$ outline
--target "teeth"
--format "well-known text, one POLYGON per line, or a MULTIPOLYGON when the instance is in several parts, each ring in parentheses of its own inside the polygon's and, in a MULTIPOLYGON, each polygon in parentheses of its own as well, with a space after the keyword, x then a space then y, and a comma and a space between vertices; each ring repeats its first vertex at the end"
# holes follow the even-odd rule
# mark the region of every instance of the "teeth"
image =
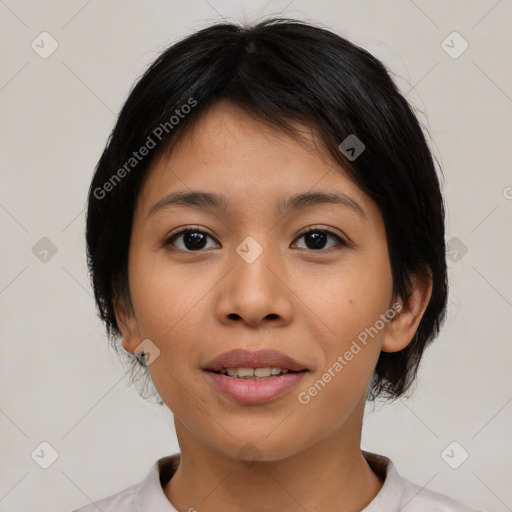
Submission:
POLYGON ((259 377, 269 377, 271 374, 271 369, 270 367, 266 367, 264 368, 258 368, 254 369, 254 376, 259 377))
POLYGON ((254 374, 254 370, 251 368, 237 368, 237 372, 239 377, 252 377, 254 374))
POLYGON ((276 367, 248 368, 242 367, 237 368, 229 368, 220 370, 220 373, 226 375, 237 378, 267 378, 271 376, 275 376, 281 374, 285 374, 290 371, 287 369, 283 369, 276 367))

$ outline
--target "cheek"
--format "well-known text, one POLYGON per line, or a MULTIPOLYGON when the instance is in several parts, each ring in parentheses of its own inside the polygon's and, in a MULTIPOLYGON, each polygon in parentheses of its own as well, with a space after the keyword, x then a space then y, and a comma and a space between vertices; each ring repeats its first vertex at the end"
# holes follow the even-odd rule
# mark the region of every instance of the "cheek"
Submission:
POLYGON ((340 411, 351 410, 355 403, 365 395, 372 374, 380 354, 381 344, 387 324, 380 319, 389 309, 392 290, 392 278, 389 264, 386 258, 365 258, 330 276, 322 276, 317 288, 322 292, 315 295, 310 292, 308 305, 329 328, 326 336, 319 336, 318 340, 324 353, 324 362, 322 367, 318 369, 314 386, 306 391, 305 400, 312 412, 332 415, 332 420, 336 422, 340 411))
POLYGON ((158 249, 158 253, 152 253, 149 249, 138 251, 134 248, 130 261, 129 275, 132 298, 139 325, 143 331, 142 335, 151 338, 151 335, 165 339, 166 335, 183 328, 197 304, 204 298, 214 281, 208 273, 200 272, 200 276, 191 269, 186 267, 173 266, 165 250, 158 249))
POLYGON ((369 257, 357 261, 354 257, 354 263, 327 274, 317 274, 315 280, 305 280, 302 289, 298 288, 298 292, 302 295, 303 301, 309 308, 323 323, 329 327, 329 335, 324 339, 341 349, 361 332, 375 324, 381 314, 385 313, 390 306, 390 301, 392 293, 392 279, 390 267, 386 259, 372 262, 369 257))
POLYGON ((338 337, 337 343, 325 347, 326 363, 324 367, 318 368, 313 377, 297 394, 297 411, 296 418, 301 426, 301 432, 305 438, 301 441, 306 444, 313 444, 320 437, 328 436, 354 418, 359 416, 353 412, 365 402, 369 383, 381 350, 378 343, 364 345, 360 342, 357 346, 352 344, 353 337, 346 337, 338 337))
POLYGON ((384 313, 391 306, 390 302, 392 294, 393 284, 390 264, 387 255, 387 249, 386 245, 382 245, 379 249, 368 254, 355 268, 355 272, 349 277, 350 297, 349 303, 347 309, 348 314, 355 319, 360 329, 372 326, 378 318, 380 314, 384 313))
POLYGON ((168 263, 148 260, 141 255, 133 258, 130 268, 130 287, 134 308, 136 312, 141 339, 148 339, 157 346, 160 351, 158 357, 148 368, 152 380, 161 397, 169 405, 169 400, 174 401, 185 395, 184 388, 187 381, 186 374, 187 368, 198 366, 201 354, 199 344, 193 341, 204 336, 203 324, 197 320, 197 314, 203 306, 202 301, 211 285, 207 278, 194 280, 185 278, 184 273, 170 272, 168 263))

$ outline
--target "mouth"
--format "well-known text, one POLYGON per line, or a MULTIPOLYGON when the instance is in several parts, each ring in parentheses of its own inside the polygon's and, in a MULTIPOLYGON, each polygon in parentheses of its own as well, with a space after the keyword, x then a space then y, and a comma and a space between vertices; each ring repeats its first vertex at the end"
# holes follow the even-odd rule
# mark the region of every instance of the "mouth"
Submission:
POLYGON ((216 374, 229 376, 228 377, 240 380, 266 380, 284 375, 306 372, 308 370, 295 371, 284 368, 274 367, 247 368, 241 367, 236 368, 228 368, 217 371, 206 370, 216 374))
POLYGON ((231 400, 241 404, 263 404, 279 398, 293 389, 310 371, 306 366, 283 354, 273 350, 250 351, 238 349, 222 354, 210 362, 203 368, 208 381, 215 390, 231 400))
POLYGON ((275 350, 267 349, 252 351, 241 349, 236 349, 223 353, 212 360, 203 367, 204 370, 215 372, 226 372, 230 371, 229 375, 252 376, 248 370, 257 370, 255 377, 270 377, 286 370, 289 372, 300 372, 308 369, 305 365, 286 355, 275 350))
MULTIPOLYGON (((286 373, 281 373, 264 377, 251 376, 229 375, 225 373, 210 371, 204 372, 208 382, 214 390, 230 400, 237 403, 247 405, 258 405, 265 404, 284 396, 297 386, 300 381, 309 373, 307 370, 299 371, 290 371, 286 373)), ((247 369, 252 371, 255 369, 247 369)))

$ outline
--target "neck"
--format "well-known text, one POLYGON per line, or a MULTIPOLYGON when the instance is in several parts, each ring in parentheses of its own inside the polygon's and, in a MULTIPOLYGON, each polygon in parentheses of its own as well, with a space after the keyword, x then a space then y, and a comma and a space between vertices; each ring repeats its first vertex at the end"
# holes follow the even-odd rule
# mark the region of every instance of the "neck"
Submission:
POLYGON ((223 454, 200 441, 175 417, 176 430, 180 446, 180 464, 175 474, 165 486, 164 491, 169 500, 177 510, 221 510, 231 512, 247 509, 256 512, 267 512, 279 508, 280 512, 294 512, 328 510, 336 510, 340 512, 356 512, 366 507, 379 492, 383 483, 372 470, 362 454, 360 447, 360 428, 346 429, 347 425, 306 449, 283 459, 244 461, 223 454))

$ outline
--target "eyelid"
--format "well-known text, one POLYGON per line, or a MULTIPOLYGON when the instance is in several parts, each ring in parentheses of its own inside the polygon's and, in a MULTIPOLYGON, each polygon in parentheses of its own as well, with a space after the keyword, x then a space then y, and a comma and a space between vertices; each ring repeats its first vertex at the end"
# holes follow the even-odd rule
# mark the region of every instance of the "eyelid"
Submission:
MULTIPOLYGON (((352 247, 353 244, 347 237, 336 232, 331 228, 326 226, 318 225, 313 225, 308 227, 303 230, 296 236, 294 240, 298 240, 305 235, 311 232, 322 232, 333 236, 338 239, 339 243, 342 247, 352 247)), ((316 253, 327 253, 333 250, 337 250, 335 247, 323 250, 317 250, 309 249, 309 251, 316 253)))
MULTIPOLYGON (((171 244, 171 240, 176 237, 190 231, 195 232, 200 232, 205 234, 216 241, 216 243, 220 244, 215 237, 202 227, 195 225, 185 225, 175 229, 169 234, 164 237, 163 245, 165 246, 171 244)), ((200 252, 199 250, 195 252, 200 252)))
MULTIPOLYGON (((331 235, 338 239, 340 245, 344 247, 350 247, 354 244, 345 236, 339 234, 328 227, 319 225, 312 225, 304 229, 294 238, 294 242, 310 232, 323 232, 329 235, 331 235)), ((173 238, 180 236, 187 232, 200 232, 205 234, 211 238, 217 243, 220 244, 217 239, 202 227, 194 225, 186 225, 178 228, 165 237, 162 245, 164 246, 172 245, 173 238)), ((320 249, 318 250, 309 249, 309 251, 320 253, 326 253, 336 248, 330 248, 325 250, 320 249)), ((197 251, 184 251, 189 253, 198 252, 196 253, 207 252, 204 250, 199 250, 197 251)))
POLYGON ((310 232, 315 232, 319 231, 334 235, 347 245, 351 243, 348 238, 344 235, 332 230, 335 229, 327 226, 317 225, 313 225, 306 228, 299 233, 296 238, 298 238, 310 232))

